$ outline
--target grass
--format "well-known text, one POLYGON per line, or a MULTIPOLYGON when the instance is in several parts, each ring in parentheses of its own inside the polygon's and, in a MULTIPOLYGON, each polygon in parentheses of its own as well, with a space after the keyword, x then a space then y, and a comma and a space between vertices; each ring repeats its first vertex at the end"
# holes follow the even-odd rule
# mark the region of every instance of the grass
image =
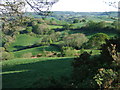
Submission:
POLYGON ((63 26, 51 25, 49 25, 49 28, 52 29, 63 28, 63 26))
POLYGON ((90 52, 92 51, 92 55, 96 55, 100 54, 100 51, 102 50, 96 50, 90 49, 86 49, 83 51, 90 52))
POLYGON ((39 38, 33 37, 29 35, 23 34, 19 34, 21 35, 17 35, 16 38, 15 42, 11 43, 9 47, 8 48, 9 51, 17 50, 18 49, 22 47, 22 46, 26 46, 33 45, 37 40, 38 42, 39 38))
POLYGON ((30 48, 32 49, 27 49, 19 51, 14 52, 14 56, 18 58, 22 56, 23 54, 28 53, 32 53, 32 55, 36 55, 42 53, 43 53, 44 49, 46 51, 54 51, 59 52, 59 48, 58 48, 54 46, 39 46, 41 47, 30 48))
POLYGON ((81 22, 83 23, 77 23, 73 24, 74 26, 73 25, 74 29, 76 28, 80 28, 86 25, 86 22, 81 22))
MULTIPOLYGON (((59 76, 69 76, 71 73, 72 68, 71 66, 71 62, 73 59, 74 58, 62 57, 53 57, 55 58, 51 57, 53 58, 45 58, 29 59, 17 59, 5 61, 2 62, 3 70, 2 74, 3 78, 3 88, 25 88, 34 87, 33 83, 34 83, 40 79, 41 78, 48 78, 53 77, 57 79, 61 77, 59 76)), ((46 81, 40 81, 38 82, 43 83, 47 85, 49 83, 46 81)))

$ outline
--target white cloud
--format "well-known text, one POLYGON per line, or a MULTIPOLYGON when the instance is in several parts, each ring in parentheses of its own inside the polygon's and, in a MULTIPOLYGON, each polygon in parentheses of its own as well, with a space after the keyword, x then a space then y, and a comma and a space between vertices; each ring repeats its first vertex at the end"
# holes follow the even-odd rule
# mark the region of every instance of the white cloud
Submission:
POLYGON ((103 0, 59 0, 59 2, 54 5, 53 4, 52 10, 55 11, 72 11, 87 12, 94 12, 109 11, 117 11, 117 9, 113 7, 111 7, 104 3, 103 0))

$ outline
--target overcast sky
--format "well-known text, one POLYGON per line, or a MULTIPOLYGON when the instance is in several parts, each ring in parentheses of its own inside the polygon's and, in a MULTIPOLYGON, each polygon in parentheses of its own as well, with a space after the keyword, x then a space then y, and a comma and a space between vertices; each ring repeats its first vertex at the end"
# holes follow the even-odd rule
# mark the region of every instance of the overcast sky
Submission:
POLYGON ((58 0, 60 1, 53 5, 53 6, 51 10, 54 11, 68 11, 83 12, 97 12, 112 11, 117 11, 117 8, 111 7, 104 3, 104 1, 108 1, 106 2, 113 1, 111 2, 116 1, 120 1, 118 0, 58 0))

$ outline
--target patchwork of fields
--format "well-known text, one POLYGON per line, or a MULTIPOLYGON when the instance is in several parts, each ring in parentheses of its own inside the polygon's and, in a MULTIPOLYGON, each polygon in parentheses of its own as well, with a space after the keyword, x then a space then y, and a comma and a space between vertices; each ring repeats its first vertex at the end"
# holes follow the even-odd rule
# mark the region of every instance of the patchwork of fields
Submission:
MULTIPOLYGON (((4 61, 0 62, 2 66, 2 71, 0 74, 2 75, 3 83, 3 88, 38 88, 42 87, 44 88, 52 86, 54 83, 57 87, 55 80, 57 80, 57 84, 61 84, 64 86, 65 81, 69 84, 67 81, 70 78, 72 81, 72 75, 74 71, 73 62, 74 61, 77 56, 79 60, 83 60, 83 65, 80 64, 81 67, 77 70, 79 71, 83 69, 84 71, 83 77, 89 72, 88 68, 92 68, 90 72, 93 72, 93 74, 96 74, 97 69, 102 66, 101 62, 103 63, 101 58, 99 56, 101 55, 102 49, 101 50, 102 44, 106 44, 106 39, 110 40, 109 39, 114 37, 118 35, 117 29, 116 28, 115 23, 116 18, 111 19, 110 17, 104 16, 101 15, 100 17, 95 15, 96 16, 92 15, 90 17, 82 16, 75 16, 77 17, 71 16, 67 17, 57 16, 57 15, 47 19, 39 17, 40 18, 31 18, 31 22, 29 19, 25 23, 24 30, 16 30, 17 34, 16 33, 10 36, 6 31, 3 35, 5 40, 3 40, 3 46, 0 48, 3 52, 3 56, 2 60, 4 61), (58 80, 62 79, 60 78, 64 79, 63 82, 58 80), (93 66, 93 67, 90 66, 91 62, 93 66), (80 55, 84 55, 81 58, 80 55), (11 38, 13 40, 8 40, 11 38), (94 65, 95 63, 95 67, 94 69, 94 65), (45 27, 48 26, 48 28, 45 27), (98 66, 96 65, 99 64, 98 66)), ((87 79, 85 77, 85 82, 81 80, 83 84, 83 86, 92 81, 86 81, 89 80, 92 76, 88 77, 87 79)), ((106 62, 103 66, 107 66, 106 62)), ((79 63, 75 65, 77 66, 79 63)), ((81 72, 80 75, 82 76, 81 72)))

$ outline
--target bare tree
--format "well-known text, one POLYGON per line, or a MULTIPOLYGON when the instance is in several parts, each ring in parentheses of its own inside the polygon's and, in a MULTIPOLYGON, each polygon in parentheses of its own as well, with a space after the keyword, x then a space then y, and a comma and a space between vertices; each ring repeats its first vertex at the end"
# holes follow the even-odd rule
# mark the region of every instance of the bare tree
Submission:
POLYGON ((55 4, 55 3, 59 1, 57 0, 0 0, 0 9, 1 21, 3 21, 2 30, 6 32, 7 30, 7 32, 12 31, 12 32, 16 31, 16 26, 20 26, 23 21, 24 18, 23 17, 26 10, 26 7, 27 9, 29 5, 32 10, 33 8, 33 11, 40 15, 48 15, 49 11, 53 4, 55 4))
POLYGON ((24 8, 29 8, 27 7, 25 6, 30 6, 32 10, 33 9, 37 14, 44 14, 44 13, 49 11, 53 5, 54 4, 60 0, 0 0, 0 12, 3 14, 16 14, 14 13, 20 14, 21 10, 22 12, 26 9, 24 8))
POLYGON ((111 7, 115 7, 114 8, 118 9, 119 5, 118 7, 119 0, 111 0, 113 1, 108 0, 104 0, 103 2, 111 7))
POLYGON ((48 13, 51 8, 53 5, 54 4, 60 0, 25 0, 27 3, 37 14, 42 15, 46 15, 46 11, 48 13))

